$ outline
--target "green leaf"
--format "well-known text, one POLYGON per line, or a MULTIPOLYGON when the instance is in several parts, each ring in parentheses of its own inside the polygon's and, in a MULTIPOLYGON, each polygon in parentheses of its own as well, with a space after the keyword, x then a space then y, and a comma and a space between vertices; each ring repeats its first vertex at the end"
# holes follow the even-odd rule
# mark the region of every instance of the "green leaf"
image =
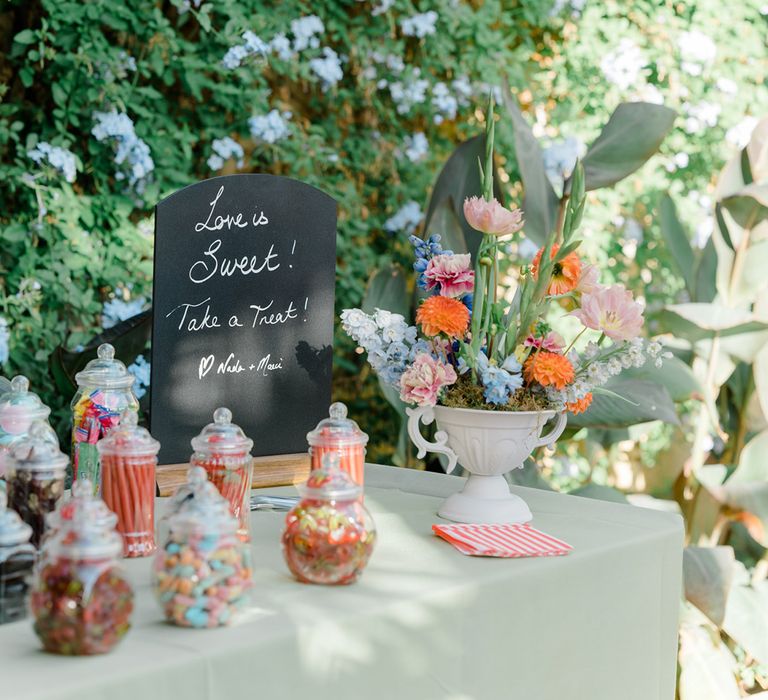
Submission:
POLYGON ((761 665, 768 666, 768 581, 762 580, 751 586, 748 581, 748 574, 741 563, 736 564, 741 571, 741 581, 732 587, 728 600, 724 619, 722 626, 725 632, 761 665))
POLYGON ((372 313, 378 308, 400 314, 408 318, 410 309, 404 272, 400 266, 391 265, 389 267, 377 270, 370 279, 362 303, 362 309, 367 313, 372 313))
POLYGON ((32 43, 36 40, 36 33, 31 29, 25 29, 18 33, 14 38, 14 42, 23 45, 28 45, 32 43))
POLYGON ((716 284, 717 264, 718 257, 714 242, 711 236, 704 249, 696 267, 695 280, 695 292, 692 298, 697 302, 708 303, 714 300, 717 292, 716 284))
POLYGON ((679 694, 680 700, 740 700, 740 694, 736 678, 736 659, 717 634, 717 630, 699 625, 684 623, 680 631, 680 665, 679 694))
POLYGON ((661 199, 659 208, 661 231, 668 248, 684 280, 689 294, 693 297, 695 293, 695 259, 688 235, 680 222, 674 202, 669 195, 664 194, 661 199))
POLYGON ((424 232, 425 239, 432 234, 439 234, 441 238, 441 244, 444 250, 450 250, 457 254, 463 254, 469 252, 461 223, 455 213, 455 209, 449 197, 443 200, 435 209, 424 232))
POLYGON ((569 495, 579 496, 589 498, 617 503, 628 504, 626 496, 616 489, 611 487, 593 483, 590 482, 569 492, 569 495))
POLYGON ((585 185, 587 190, 592 190, 613 185, 639 168, 656 152, 672 126, 676 115, 675 111, 664 106, 640 102, 621 104, 613 113, 596 140, 589 148, 583 160, 585 172, 585 185))
POLYGON ((768 184, 752 183, 744 187, 737 193, 722 199, 722 205, 728 210, 739 225, 747 229, 751 229, 759 223, 768 217, 768 184))
POLYGON ((683 578, 686 599, 698 608, 715 624, 721 625, 726 613, 726 605, 733 577, 735 556, 732 547, 689 547, 684 550, 683 563, 683 578))
POLYGON ((655 381, 618 377, 610 380, 604 387, 623 398, 616 398, 608 395, 595 393, 591 406, 582 414, 568 416, 568 425, 573 427, 604 428, 619 428, 654 420, 659 420, 673 424, 678 424, 675 406, 666 388, 655 381))
POLYGON ((525 218, 525 236, 538 245, 542 245, 554 228, 557 215, 558 199, 547 177, 544 167, 542 151, 536 138, 521 112, 514 96, 505 88, 502 92, 503 101, 511 118, 514 131, 515 154, 524 187, 524 198, 523 207, 525 218))
MULTIPOLYGON (((757 482, 768 482, 768 439, 768 429, 753 437, 742 449, 738 466, 728 481, 727 484, 757 482)), ((768 504, 766 505, 768 511, 768 504)))
POLYGON ((622 371, 621 378, 626 379, 639 379, 657 383, 665 387, 673 401, 677 402, 689 399, 693 393, 702 394, 703 390, 700 383, 693 373, 691 367, 674 356, 663 360, 662 367, 657 368, 651 359, 644 366, 637 368, 629 368, 622 371))
POLYGON ((723 337, 743 333, 755 332, 768 329, 768 324, 764 322, 755 320, 754 315, 749 311, 741 309, 734 309, 711 303, 688 303, 668 306, 659 315, 659 320, 667 330, 692 342, 711 337, 717 334, 723 337))

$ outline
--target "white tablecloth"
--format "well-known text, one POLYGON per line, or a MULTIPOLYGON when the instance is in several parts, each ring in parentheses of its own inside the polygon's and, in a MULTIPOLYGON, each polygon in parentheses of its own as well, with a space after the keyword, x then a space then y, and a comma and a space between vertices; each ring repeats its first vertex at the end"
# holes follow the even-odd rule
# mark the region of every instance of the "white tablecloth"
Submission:
MULTIPOLYGON (((66 658, 42 653, 29 620, 0 626, 0 700, 235 700, 239 698, 364 700, 674 700, 677 622, 681 585, 682 521, 677 515, 517 487, 534 512, 533 525, 572 544, 575 551, 563 557, 512 560, 464 557, 430 531, 440 499, 461 487, 460 478, 372 465, 366 467, 366 499, 378 526, 379 542, 361 582, 345 588, 303 585, 290 578, 281 556, 279 541, 284 513, 253 513, 254 603, 238 626, 213 630, 186 630, 164 624, 149 587, 149 560, 132 560, 125 563, 138 595, 133 628, 114 652, 100 657, 66 658)), ((267 493, 291 494, 294 488, 264 489, 267 493)))

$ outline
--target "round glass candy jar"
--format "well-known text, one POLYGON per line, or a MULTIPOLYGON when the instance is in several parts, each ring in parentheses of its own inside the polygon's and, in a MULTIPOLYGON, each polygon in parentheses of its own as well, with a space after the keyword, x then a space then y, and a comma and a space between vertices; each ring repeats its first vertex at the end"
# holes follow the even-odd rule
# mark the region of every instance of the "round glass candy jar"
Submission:
POLYGON ((287 514, 282 541, 283 554, 289 569, 298 580, 307 583, 330 584, 348 584, 357 580, 370 558, 376 539, 375 528, 372 518, 362 502, 362 487, 354 482, 348 473, 340 469, 334 456, 327 454, 321 467, 311 471, 308 481, 298 488, 303 499, 287 514))
POLYGON ((250 504, 250 494, 252 474, 252 458, 250 453, 253 443, 244 433, 240 427, 232 423, 232 412, 226 408, 217 408, 213 415, 214 421, 206 426, 197 437, 192 439, 191 444, 194 451, 190 461, 191 466, 201 466, 205 471, 208 478, 216 487, 229 504, 232 513, 238 520, 238 534, 243 541, 249 541, 250 504))
POLYGON ((57 438, 52 428, 42 421, 37 421, 32 427, 27 436, 13 445, 9 455, 6 477, 8 503, 32 529, 32 543, 38 547, 46 526, 46 516, 55 509, 57 503, 63 494, 68 458, 60 451, 57 438))
POLYGON ((83 501, 71 520, 62 522, 61 528, 50 539, 36 569, 29 606, 35 619, 34 629, 46 651, 66 655, 89 655, 109 652, 121 640, 130 628, 130 620, 133 609, 133 592, 119 565, 122 549, 122 537, 114 530, 108 528, 94 516, 100 508, 99 499, 83 501))
POLYGON ((346 471, 356 483, 362 486, 364 479, 365 447, 369 439, 367 434, 363 432, 355 422, 347 418, 347 408, 343 403, 337 402, 330 406, 329 413, 329 418, 322 420, 315 429, 307 434, 312 470, 321 467, 325 454, 337 454, 339 458, 339 464, 342 470, 346 471))
POLYGON ((7 507, 7 497, 5 492, 0 489, 0 624, 17 621, 26 617, 27 605, 27 594, 35 558, 35 549, 29 541, 32 533, 31 527, 22 521, 16 512, 7 507))
POLYGON ((29 429, 34 422, 47 419, 51 411, 39 398, 35 393, 29 391, 29 382, 26 377, 19 375, 13 378, 10 383, 10 390, 0 397, 0 478, 4 474, 6 466, 7 456, 12 445, 27 436, 29 429))
POLYGON ((238 525, 226 501, 206 478, 205 470, 200 467, 192 467, 188 473, 187 497, 168 519, 169 535, 163 547, 159 549, 154 562, 153 583, 156 596, 168 621, 181 626, 197 628, 209 628, 228 624, 246 604, 251 581, 251 571, 246 564, 244 546, 237 534, 238 525))
POLYGON ((89 362, 84 369, 76 374, 78 389, 71 403, 73 418, 72 445, 72 458, 74 478, 86 477, 91 480, 98 494, 100 487, 99 458, 96 444, 118 421, 121 414, 125 409, 138 412, 139 405, 132 389, 135 380, 123 363, 116 359, 114 347, 109 344, 101 344, 97 351, 97 358, 89 362))
POLYGON ((137 425, 138 417, 135 411, 125 410, 122 415, 119 424, 97 444, 101 465, 101 494, 106 504, 118 517, 117 529, 122 534, 124 542, 124 554, 127 558, 151 555, 156 549, 154 537, 155 471, 160 443, 153 438, 147 430, 137 425))

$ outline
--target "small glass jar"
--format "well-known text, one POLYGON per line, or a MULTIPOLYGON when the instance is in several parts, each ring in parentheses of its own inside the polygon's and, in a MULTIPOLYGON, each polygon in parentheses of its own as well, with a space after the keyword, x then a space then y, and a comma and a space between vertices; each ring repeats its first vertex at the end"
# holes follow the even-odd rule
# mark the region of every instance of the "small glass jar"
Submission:
POLYGON ((204 468, 192 467, 188 472, 188 483, 185 500, 179 501, 177 511, 168 517, 169 534, 166 542, 156 555, 153 572, 154 591, 168 621, 180 626, 196 628, 210 628, 229 624, 236 615, 248 603, 248 594, 251 584, 251 570, 246 564, 244 545, 238 535, 238 522, 232 514, 228 503, 208 480, 204 468))
POLYGON ((99 457, 96 444, 117 423, 122 412, 127 409, 138 413, 139 404, 132 389, 135 380, 123 363, 116 359, 114 347, 109 344, 101 344, 97 351, 97 359, 90 361, 83 370, 76 374, 78 389, 71 403, 73 415, 72 450, 73 478, 84 476, 91 480, 97 493, 100 493, 99 457))
POLYGON ((60 451, 57 438, 52 429, 43 420, 34 423, 27 436, 13 445, 8 461, 6 478, 8 503, 32 529, 32 543, 38 547, 46 526, 46 516, 53 511, 64 492, 66 472, 68 458, 60 451))
POLYGON ((35 620, 34 629, 46 651, 66 655, 89 655, 109 652, 122 639, 129 629, 133 606, 133 591, 119 565, 119 559, 122 553, 122 540, 119 534, 98 521, 96 514, 103 506, 98 498, 82 501, 70 520, 62 521, 62 526, 50 540, 35 572, 30 601, 30 607, 35 620))
POLYGON ((29 542, 32 532, 31 527, 22 521, 16 512, 7 507, 7 497, 5 492, 0 490, 0 624, 14 622, 27 616, 27 594, 36 554, 34 546, 29 542))
POLYGON ((217 408, 213 415, 214 422, 207 425, 191 442, 194 453, 191 458, 190 465, 204 468, 208 478, 216 487, 229 504, 233 515, 237 518, 239 523, 238 534, 243 541, 249 541, 250 506, 250 495, 252 475, 252 458, 250 453, 253 443, 244 433, 240 427, 232 423, 232 412, 226 408, 217 408))
POLYGON ((12 445, 27 436, 29 429, 34 422, 40 420, 47 420, 50 410, 35 393, 29 391, 29 382, 26 377, 19 375, 13 378, 10 383, 10 390, 0 397, 0 479, 5 473, 8 454, 12 445))
POLYGON ((311 460, 311 469, 316 469, 321 467, 325 455, 331 453, 338 455, 340 468, 350 474, 354 482, 362 486, 364 481, 365 447, 369 439, 367 434, 363 432, 355 422, 347 418, 347 408, 343 403, 337 402, 330 406, 329 413, 329 418, 322 420, 315 429, 307 434, 307 438, 311 460))
POLYGON ((155 471, 160 443, 152 437, 147 430, 137 425, 138 417, 134 411, 124 410, 119 424, 97 443, 101 464, 101 495, 106 504, 118 517, 117 529, 122 534, 124 542, 124 557, 139 557, 151 555, 156 549, 154 534, 155 471))
POLYGON ((372 517, 362 502, 362 487, 354 482, 350 475, 339 467, 337 455, 329 454, 324 457, 322 467, 312 470, 306 483, 298 488, 303 499, 287 514, 282 541, 283 554, 288 567, 300 582, 323 584, 348 584, 356 581, 367 564, 376 540, 375 528, 372 517))

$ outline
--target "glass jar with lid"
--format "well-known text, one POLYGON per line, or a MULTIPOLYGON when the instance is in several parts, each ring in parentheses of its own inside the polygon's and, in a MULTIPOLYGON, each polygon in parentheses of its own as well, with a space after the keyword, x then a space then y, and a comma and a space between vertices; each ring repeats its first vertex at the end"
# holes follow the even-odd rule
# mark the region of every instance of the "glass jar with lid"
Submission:
POLYGON ((362 486, 356 483, 348 473, 340 468, 337 454, 326 454, 321 467, 311 471, 307 482, 299 487, 301 501, 287 514, 282 541, 283 555, 290 571, 301 582, 323 584, 348 584, 357 580, 368 562, 376 540, 375 528, 372 517, 362 502, 362 486))
POLYGON ((101 494, 108 507, 118 515, 117 529, 123 536, 125 557, 147 556, 156 550, 154 535, 155 471, 160 443, 152 437, 148 431, 137 424, 137 413, 131 410, 124 410, 118 425, 97 443, 101 464, 101 494))
POLYGON ((26 617, 28 588, 35 560, 35 548, 29 541, 32 534, 32 528, 21 520, 18 514, 7 506, 7 497, 5 492, 0 489, 0 624, 17 621, 26 617))
POLYGON ((29 381, 25 376, 17 375, 10 381, 10 389, 0 397, 0 478, 4 475, 7 458, 11 446, 27 435, 32 424, 39 420, 47 420, 51 409, 45 405, 35 393, 29 391, 29 381))
POLYGON ((56 434, 45 421, 37 421, 32 426, 27 436, 13 445, 7 462, 6 483, 9 504, 32 529, 32 543, 38 547, 46 526, 46 516, 55 509, 57 503, 64 493, 66 470, 69 460, 60 450, 56 434))
POLYGON ((190 465, 204 468, 208 478, 216 487, 229 504, 233 515, 237 518, 239 523, 238 534, 243 541, 249 541, 250 495, 252 472, 252 458, 250 453, 253 443, 236 424, 232 423, 232 412, 226 408, 217 408, 213 415, 213 423, 208 424, 191 442, 194 453, 191 458, 190 465))
POLYGON ((82 501, 70 520, 63 520, 60 528, 47 543, 45 552, 35 572, 30 600, 30 608, 35 619, 34 629, 46 651, 66 655, 90 655, 108 652, 123 638, 129 629, 133 606, 133 591, 119 564, 123 547, 120 535, 95 516, 104 507, 98 498, 82 501))
POLYGON ((99 346, 96 359, 90 361, 83 370, 76 374, 78 389, 71 403, 73 418, 72 445, 73 478, 84 476, 91 480, 97 493, 100 489, 99 457, 96 444, 117 423, 122 412, 127 409, 138 413, 138 401, 132 389, 135 379, 122 362, 115 358, 114 346, 105 343, 99 346))
POLYGON ((342 402, 336 402, 330 406, 329 417, 321 421, 316 428, 307 434, 312 469, 321 468, 325 454, 337 454, 339 458, 339 464, 342 470, 346 471, 356 483, 362 486, 364 479, 365 447, 368 441, 368 435, 361 430, 356 422, 347 418, 347 408, 342 402))
POLYGON ((155 558, 153 573, 154 591, 168 621, 181 626, 197 628, 210 628, 228 624, 247 603, 251 580, 251 571, 246 562, 245 545, 238 536, 238 521, 232 514, 228 503, 209 480, 203 467, 192 467, 188 472, 188 485, 184 487, 185 499, 177 501, 178 509, 168 517, 169 536, 155 558))

